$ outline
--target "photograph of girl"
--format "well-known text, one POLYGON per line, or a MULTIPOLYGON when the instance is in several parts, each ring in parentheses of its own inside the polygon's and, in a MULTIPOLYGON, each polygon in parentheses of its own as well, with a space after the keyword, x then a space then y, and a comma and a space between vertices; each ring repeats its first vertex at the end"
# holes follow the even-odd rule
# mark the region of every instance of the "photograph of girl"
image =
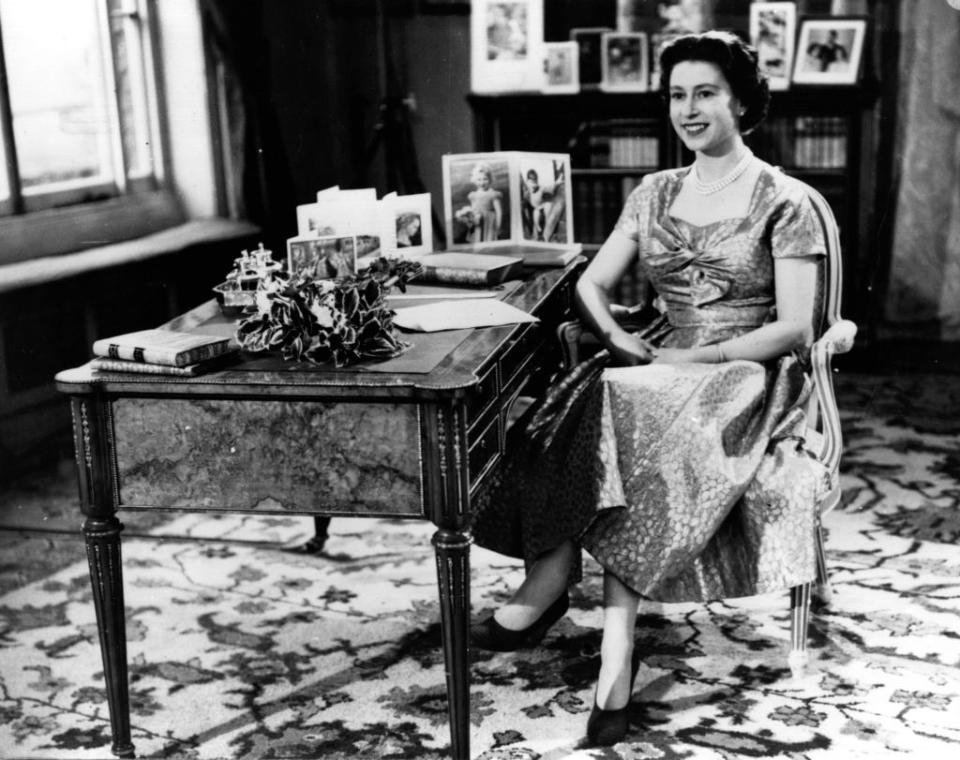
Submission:
POLYGON ((469 158, 450 162, 450 196, 453 209, 453 225, 452 244, 487 243, 510 238, 509 170, 507 161, 477 160, 469 158))

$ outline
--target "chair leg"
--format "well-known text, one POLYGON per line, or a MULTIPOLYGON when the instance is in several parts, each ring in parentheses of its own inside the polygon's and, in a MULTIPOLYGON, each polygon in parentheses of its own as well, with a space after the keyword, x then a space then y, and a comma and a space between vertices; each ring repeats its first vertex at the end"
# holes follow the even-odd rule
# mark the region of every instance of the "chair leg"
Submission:
POLYGON ((829 578, 829 572, 827 566, 824 537, 822 528, 818 520, 818 522, 815 532, 815 544, 817 568, 817 597, 819 602, 824 605, 828 605, 832 600, 833 593, 829 578))
POLYGON ((791 649, 788 661, 794 677, 803 677, 808 658, 807 651, 807 644, 810 610, 812 583, 806 583, 791 588, 791 649))

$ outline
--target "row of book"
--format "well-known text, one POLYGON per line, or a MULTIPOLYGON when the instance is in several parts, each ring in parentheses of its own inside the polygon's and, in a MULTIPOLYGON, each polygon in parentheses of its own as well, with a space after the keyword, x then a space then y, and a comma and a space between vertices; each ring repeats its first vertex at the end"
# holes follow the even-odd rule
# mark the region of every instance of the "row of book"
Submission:
POLYGON ((632 191, 641 181, 642 175, 630 175, 621 177, 612 176, 581 178, 574 182, 574 219, 578 234, 584 245, 596 245, 602 243, 609 234, 617 220, 627 198, 632 191))
POLYGON ((843 169, 847 167, 848 128, 847 121, 843 117, 815 116, 813 117, 777 118, 769 120, 749 139, 754 152, 769 162, 786 168, 809 169, 843 169))
POLYGON ((580 139, 581 145, 573 150, 579 159, 578 164, 592 168, 618 168, 655 167, 659 164, 660 154, 660 140, 657 133, 657 123, 647 120, 615 119, 604 123, 592 123, 586 126, 580 139))

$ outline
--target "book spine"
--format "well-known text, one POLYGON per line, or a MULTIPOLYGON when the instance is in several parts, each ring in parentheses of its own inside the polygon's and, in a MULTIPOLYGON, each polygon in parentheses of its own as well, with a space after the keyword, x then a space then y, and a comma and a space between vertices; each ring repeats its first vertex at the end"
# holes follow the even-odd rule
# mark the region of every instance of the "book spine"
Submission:
POLYGON ((430 281, 453 284, 480 285, 490 284, 492 280, 488 272, 484 270, 461 269, 450 267, 425 266, 417 279, 425 282, 430 281))
POLYGON ((142 363, 134 361, 119 360, 100 358, 92 360, 91 365, 94 370, 101 371, 128 372, 143 374, 154 374, 178 376, 194 376, 199 373, 194 366, 185 366, 181 367, 168 365, 142 363))
POLYGON ((101 357, 142 363, 181 367, 218 356, 226 352, 229 346, 229 341, 225 340, 221 343, 215 343, 180 351, 160 348, 123 345, 104 340, 94 343, 93 350, 94 354, 101 357))

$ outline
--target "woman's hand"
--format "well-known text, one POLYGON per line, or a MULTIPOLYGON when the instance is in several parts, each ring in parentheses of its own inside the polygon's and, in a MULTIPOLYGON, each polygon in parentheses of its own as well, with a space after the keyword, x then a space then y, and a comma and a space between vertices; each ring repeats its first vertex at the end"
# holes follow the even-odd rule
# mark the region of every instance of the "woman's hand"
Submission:
POLYGON ((654 361, 656 351, 650 342, 621 330, 610 336, 607 346, 616 364, 628 366, 647 364, 654 361))

